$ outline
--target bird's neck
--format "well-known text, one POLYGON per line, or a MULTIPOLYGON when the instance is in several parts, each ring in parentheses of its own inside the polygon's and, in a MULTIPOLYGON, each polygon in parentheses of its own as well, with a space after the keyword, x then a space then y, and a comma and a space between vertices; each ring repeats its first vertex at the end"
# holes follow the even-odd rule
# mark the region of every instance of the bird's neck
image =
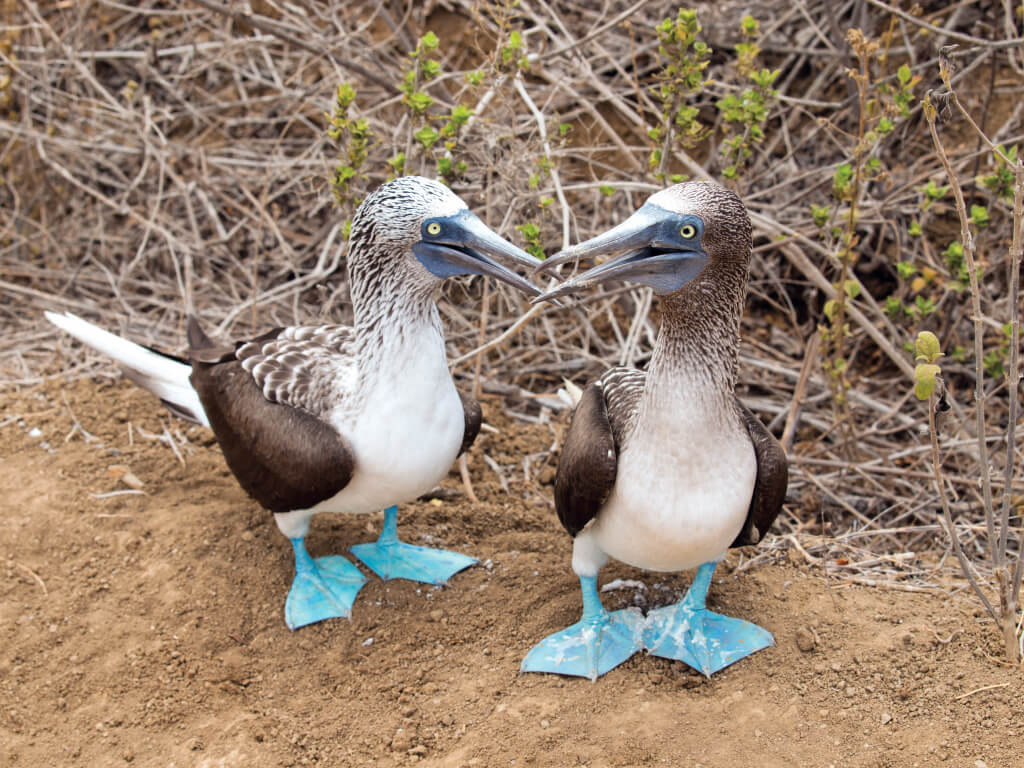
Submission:
POLYGON ((694 280, 678 291, 660 298, 661 326, 648 371, 645 399, 659 411, 671 412, 674 404, 684 401, 695 408, 730 407, 735 388, 740 324, 748 267, 745 263, 712 263, 694 280))
POLYGON ((417 350, 417 357, 436 357, 438 364, 446 366, 443 336, 439 314, 434 297, 435 284, 403 268, 406 260, 397 258, 368 259, 354 247, 354 258, 349 261, 349 274, 353 306, 356 347, 362 371, 386 367, 389 360, 401 362, 411 348, 417 350))

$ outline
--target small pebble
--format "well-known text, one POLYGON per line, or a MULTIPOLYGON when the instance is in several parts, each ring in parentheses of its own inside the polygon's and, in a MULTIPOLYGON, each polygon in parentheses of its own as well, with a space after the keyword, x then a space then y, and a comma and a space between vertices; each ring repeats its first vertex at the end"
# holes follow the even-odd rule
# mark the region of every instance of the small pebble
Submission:
POLYGON ((800 627, 795 634, 795 638, 798 649, 802 652, 806 653, 814 650, 816 643, 814 635, 807 627, 800 627))
POLYGON ((404 752, 410 749, 412 745, 411 740, 407 734, 401 729, 398 730, 392 740, 391 746, 394 751, 404 752))
POLYGON ((882 724, 885 725, 892 721, 892 716, 888 713, 883 713, 880 719, 882 724))
POLYGON ((374 642, 374 638, 372 637, 368 637, 367 639, 363 641, 362 645, 365 646, 371 646, 374 642))
POLYGON ((28 432, 29 437, 38 438, 42 436, 42 431, 38 428, 33 428, 28 432))

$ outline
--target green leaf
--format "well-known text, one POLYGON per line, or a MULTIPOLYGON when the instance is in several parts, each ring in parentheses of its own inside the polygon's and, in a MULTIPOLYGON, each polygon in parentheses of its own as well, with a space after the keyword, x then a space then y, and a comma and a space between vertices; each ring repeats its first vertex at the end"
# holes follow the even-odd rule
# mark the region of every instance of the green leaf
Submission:
MULTIPOLYGON (((921 331, 918 334, 915 344, 915 358, 917 361, 931 364, 935 362, 939 357, 943 356, 939 341, 935 334, 929 331, 921 331)), ((938 365, 934 367, 938 370, 938 365)))
POLYGON ((927 298, 922 295, 919 295, 915 297, 914 307, 919 311, 922 316, 927 316, 935 312, 937 308, 934 302, 931 298, 927 298))
POLYGON ((437 48, 439 44, 439 38, 431 31, 429 31, 421 37, 419 42, 424 50, 433 50, 437 48))
POLYGON ((910 67, 904 63, 897 71, 897 77, 900 84, 905 86, 911 79, 912 73, 910 67))
POLYGON ((352 85, 348 83, 343 83, 338 86, 336 94, 336 99, 337 105, 340 111, 344 112, 347 108, 354 100, 356 96, 356 92, 352 85))
POLYGON ((834 321, 836 313, 838 312, 839 306, 838 300, 834 299, 830 299, 824 304, 823 311, 827 318, 830 322, 834 321))
POLYGON ((465 124, 473 114, 473 108, 460 104, 453 107, 450 120, 454 123, 460 126, 465 124))
POLYGON ((815 225, 820 228, 824 227, 826 225, 831 214, 831 208, 827 205, 818 205, 811 202, 810 208, 815 225))
POLYGON ((425 149, 429 149, 440 138, 440 134, 429 125, 425 125, 420 130, 416 131, 413 135, 421 144, 425 149))
POLYGON ((440 72, 440 64, 438 61, 431 59, 424 59, 421 63, 422 70, 425 80, 430 80, 437 76, 440 72))
POLYGON ((600 185, 599 188, 600 193, 606 197, 609 197, 615 194, 616 190, 614 186, 608 185, 600 185))
POLYGON ((970 217, 972 222, 980 229, 988 225, 990 221, 987 207, 975 204, 970 206, 970 217))
POLYGON ((900 279, 906 280, 913 276, 917 271, 917 267, 910 262, 904 262, 897 262, 896 267, 900 279))
POLYGON ((420 114, 426 111, 432 105, 434 101, 432 97, 422 91, 415 91, 407 94, 405 98, 406 102, 412 109, 415 113, 420 114))
POLYGON ((843 288, 847 296, 851 299, 856 299, 860 295, 861 288, 860 284, 855 280, 848 280, 843 283, 843 288))
POLYGON ((921 363, 916 366, 914 373, 915 383, 914 391, 919 400, 927 400, 935 389, 936 379, 940 372, 939 366, 933 364, 921 363))

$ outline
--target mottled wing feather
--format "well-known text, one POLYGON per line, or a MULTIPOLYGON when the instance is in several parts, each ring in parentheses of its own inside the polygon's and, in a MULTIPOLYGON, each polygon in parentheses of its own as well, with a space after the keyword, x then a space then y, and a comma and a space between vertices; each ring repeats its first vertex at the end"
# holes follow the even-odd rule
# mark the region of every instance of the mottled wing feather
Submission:
POLYGON ((330 375, 331 354, 338 354, 352 333, 345 327, 277 328, 250 341, 229 346, 215 344, 202 330, 195 318, 190 318, 188 329, 192 370, 190 381, 195 388, 230 469, 247 492, 269 511, 280 512, 307 509, 335 495, 349 483, 356 463, 348 442, 320 417, 330 403, 311 381, 312 372, 330 375), (310 360, 297 353, 303 345, 310 360), (260 372, 258 376, 247 370, 247 364, 260 372))
POLYGON ((243 368, 249 373, 268 401, 303 409, 314 416, 325 417, 351 387, 355 361, 350 349, 354 338, 352 329, 345 326, 331 325, 327 326, 300 326, 281 329, 274 337, 263 337, 239 346, 235 353, 243 368))
POLYGON ((465 418, 465 423, 463 440, 460 448, 459 455, 465 453, 471 446, 479 433, 482 421, 482 412, 479 403, 474 399, 469 396, 459 392, 459 395, 463 406, 465 418))
POLYGON ((730 546, 735 547, 759 543, 781 510, 785 498, 788 481, 788 462, 782 447, 752 412, 736 400, 738 410, 754 446, 757 465, 757 474, 747 518, 740 533, 730 546))
POLYGON ((646 372, 635 369, 622 367, 608 369, 596 382, 602 391, 608 414, 608 418, 616 444, 617 450, 621 449, 636 422, 640 404, 646 381, 646 372))

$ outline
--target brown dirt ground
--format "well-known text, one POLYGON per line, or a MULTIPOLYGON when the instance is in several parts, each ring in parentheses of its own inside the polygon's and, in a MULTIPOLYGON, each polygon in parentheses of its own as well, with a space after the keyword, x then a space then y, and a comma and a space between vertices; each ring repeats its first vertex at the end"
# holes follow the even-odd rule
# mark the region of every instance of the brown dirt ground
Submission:
MULTIPOLYGON (((578 619, 579 593, 569 566, 570 545, 548 503, 551 468, 534 462, 535 488, 525 486, 521 457, 551 447, 551 427, 514 425, 491 403, 484 413, 501 432, 482 435, 469 457, 480 505, 470 506, 459 494, 403 507, 399 522, 407 539, 434 542, 478 556, 483 564, 456 576, 446 589, 372 579, 357 599, 352 621, 332 620, 291 633, 282 621, 283 601, 292 576, 292 553, 268 516, 236 486, 208 432, 171 420, 154 400, 128 385, 83 381, 1 396, 0 417, 3 582, 0 586, 0 764, 7 765, 284 766, 309 764, 399 766, 701 766, 723 768, 758 766, 1024 766, 1021 672, 1001 664, 994 634, 968 607, 944 598, 825 583, 819 572, 789 561, 737 573, 721 567, 710 605, 773 630, 779 644, 705 681, 681 664, 639 655, 597 682, 518 673, 519 662, 532 643, 578 619), (166 425, 188 437, 184 467, 165 443, 143 437, 138 428, 160 434, 166 425), (145 495, 94 496, 126 488, 116 465, 126 465, 143 484, 145 495), (484 450, 505 468, 511 493, 505 493, 481 457, 484 450), (797 635, 818 641, 810 652, 798 649, 797 635), (73 414, 94 440, 74 430, 73 414)), ((649 589, 608 592, 605 604, 615 609, 646 596, 652 607, 679 598, 690 574, 656 575, 612 564, 601 577, 641 579, 649 589)), ((373 536, 381 518, 320 517, 308 540, 313 555, 337 552, 373 536)), ((445 486, 462 489, 454 471, 445 486)))

